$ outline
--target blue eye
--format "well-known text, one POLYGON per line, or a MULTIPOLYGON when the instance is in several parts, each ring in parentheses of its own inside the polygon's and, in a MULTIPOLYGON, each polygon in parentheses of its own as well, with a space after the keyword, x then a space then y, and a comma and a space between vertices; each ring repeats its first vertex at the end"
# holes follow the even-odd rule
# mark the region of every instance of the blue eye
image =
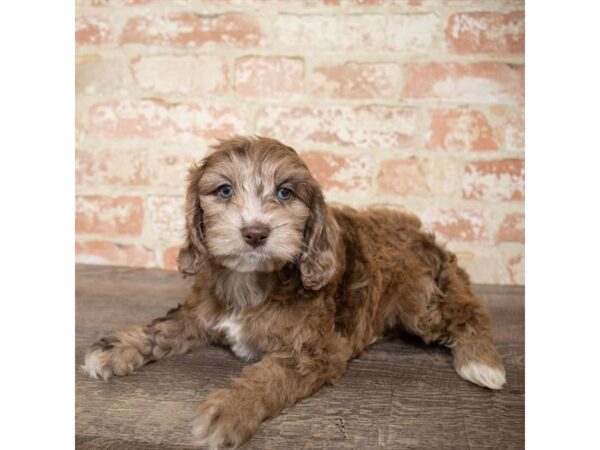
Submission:
POLYGON ((282 200, 287 200, 292 196, 292 192, 290 189, 282 187, 277 190, 277 197, 282 200))
POLYGON ((233 189, 232 186, 228 185, 221 185, 217 190, 218 195, 223 198, 227 198, 231 197, 233 193, 233 189))

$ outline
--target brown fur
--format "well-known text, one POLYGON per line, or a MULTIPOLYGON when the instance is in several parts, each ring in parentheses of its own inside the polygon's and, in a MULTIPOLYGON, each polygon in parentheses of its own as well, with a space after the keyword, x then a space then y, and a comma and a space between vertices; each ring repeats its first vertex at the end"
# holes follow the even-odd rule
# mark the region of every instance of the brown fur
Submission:
POLYGON ((433 236, 421 230, 419 218, 389 209, 356 210, 345 207, 327 207, 320 188, 294 150, 267 138, 237 138, 221 143, 201 165, 191 169, 187 199, 187 239, 178 259, 180 273, 196 276, 193 289, 185 303, 149 325, 102 339, 92 346, 86 358, 86 370, 93 376, 127 375, 148 362, 187 351, 196 342, 228 343, 239 356, 258 361, 244 369, 228 386, 211 394, 200 407, 193 431, 200 442, 215 448, 240 445, 255 433, 261 422, 344 374, 348 361, 385 333, 400 328, 430 342, 438 342, 452 349, 455 367, 461 376, 484 386, 499 388, 504 381, 504 370, 491 338, 489 319, 470 289, 468 275, 457 264, 455 255, 436 244, 433 236), (264 247, 252 249, 240 235, 241 227, 257 223, 272 230, 264 247), (294 193, 289 200, 277 199, 275 192, 283 185, 294 193), (233 186, 232 198, 222 198, 217 191, 224 183, 233 186))

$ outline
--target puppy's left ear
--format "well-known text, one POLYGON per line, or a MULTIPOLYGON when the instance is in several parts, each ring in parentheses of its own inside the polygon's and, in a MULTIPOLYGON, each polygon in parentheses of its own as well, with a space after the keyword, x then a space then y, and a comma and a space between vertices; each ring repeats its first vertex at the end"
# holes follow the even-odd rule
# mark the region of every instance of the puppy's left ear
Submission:
POLYGON ((177 261, 178 270, 183 276, 196 274, 200 269, 207 257, 208 253, 204 243, 204 233, 202 217, 202 211, 199 198, 198 183, 204 171, 204 166, 197 167, 195 164, 190 170, 188 178, 188 187, 186 195, 186 239, 185 246, 180 249, 177 261))
POLYGON ((339 226, 333 218, 327 208, 322 192, 317 188, 312 199, 311 214, 308 219, 305 231, 305 248, 299 264, 302 282, 306 289, 317 290, 329 283, 338 270, 339 264, 337 253, 340 237, 339 226))

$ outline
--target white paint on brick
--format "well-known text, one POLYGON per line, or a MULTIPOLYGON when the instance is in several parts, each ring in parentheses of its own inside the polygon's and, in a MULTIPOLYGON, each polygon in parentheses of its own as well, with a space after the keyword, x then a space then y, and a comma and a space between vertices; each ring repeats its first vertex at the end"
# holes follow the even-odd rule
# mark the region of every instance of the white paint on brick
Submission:
POLYGON ((485 31, 487 28, 487 21, 481 18, 475 17, 470 14, 457 14, 453 19, 451 30, 451 34, 453 38, 458 39, 461 33, 465 32, 480 31, 485 31))
POLYGON ((281 107, 266 107, 259 114, 257 121, 257 129, 260 134, 271 135, 296 142, 309 141, 326 144, 330 143, 377 149, 390 149, 397 148, 410 139, 416 131, 417 121, 415 112, 409 109, 377 106, 361 106, 356 108, 345 106, 333 106, 331 107, 295 108, 281 107))
POLYGON ((317 67, 309 77, 310 90, 318 95, 330 96, 343 98, 386 97, 394 94, 400 77, 400 67, 396 64, 369 64, 348 63, 341 65, 326 65, 317 67))
POLYGON ((518 37, 524 33, 524 24, 523 20, 518 22, 510 22, 499 26, 495 26, 487 30, 485 34, 488 39, 495 41, 502 41, 506 40, 508 35, 508 39, 518 37))
POLYGON ((221 58, 208 55, 192 56, 158 55, 144 57, 132 63, 132 69, 136 80, 142 89, 163 94, 175 93, 180 94, 206 94, 223 92, 227 90, 227 66, 221 58))
POLYGON ((164 39, 171 39, 176 37, 183 33, 193 32, 193 27, 177 18, 173 18, 157 14, 152 14, 145 17, 145 20, 137 21, 135 28, 137 32, 144 33, 156 37, 160 37, 164 39))
POLYGON ((112 102, 95 106, 91 120, 96 133, 109 135, 116 134, 120 137, 137 137, 132 135, 139 135, 144 137, 179 138, 183 141, 189 140, 195 136, 210 136, 218 130, 231 130, 232 134, 244 132, 245 124, 232 108, 200 104, 174 102, 170 103, 154 100, 148 100, 132 101, 126 100, 119 102, 112 102))
POLYGON ((515 93, 506 91, 503 85, 487 78, 482 78, 474 76, 465 76, 458 78, 449 78, 436 82, 433 87, 433 91, 436 97, 442 98, 453 99, 456 101, 467 102, 474 104, 480 104, 502 102, 510 102, 514 100, 515 93))
POLYGON ((100 221, 107 222, 122 221, 129 218, 131 216, 133 205, 131 204, 119 204, 117 205, 111 204, 107 207, 100 203, 88 200, 82 197, 78 197, 76 201, 76 209, 78 214, 84 214, 90 216, 95 215, 100 221))
POLYGON ((402 15, 397 14, 327 15, 305 15, 281 14, 276 17, 270 30, 272 43, 280 46, 307 47, 319 50, 351 50, 358 49, 363 50, 372 49, 380 51, 385 50, 406 53, 422 53, 432 49, 435 43, 438 32, 439 18, 434 14, 402 15))
POLYGON ((491 22, 487 17, 476 17, 468 13, 466 14, 458 14, 454 16, 451 28, 451 36, 455 39, 460 39, 462 32, 470 35, 474 34, 478 36, 485 36, 486 40, 503 42, 501 41, 522 35, 524 31, 524 20, 515 20, 505 23, 504 22, 498 23, 491 22))
MULTIPOLYGON (((480 236, 485 235, 485 221, 481 213, 467 209, 462 209, 458 212, 452 209, 432 208, 424 212, 421 217, 425 229, 434 232, 436 224, 443 226, 451 226, 459 224, 462 220, 468 222, 470 228, 472 229, 475 236, 480 236)), ((459 234, 460 238, 467 241, 470 233, 466 230, 461 230, 459 234)), ((445 239, 440 233, 437 233, 440 238, 445 239)))
MULTIPOLYGON (((110 34, 110 26, 108 21, 104 17, 98 16, 84 16, 86 17, 81 17, 76 20, 75 29, 76 33, 87 29, 91 27, 96 27, 100 36, 99 37, 99 41, 105 41, 110 34)), ((93 37, 92 42, 97 43, 96 37, 93 37)))
POLYGON ((423 14, 419 15, 392 15, 386 16, 385 31, 386 29, 386 47, 392 51, 406 53, 424 53, 432 50, 436 46, 436 41, 439 37, 440 21, 437 15, 433 14, 423 14))
POLYGON ((158 241, 165 244, 172 244, 176 245, 181 243, 184 235, 185 227, 185 220, 184 197, 159 196, 148 197, 146 209, 148 213, 148 218, 151 231, 158 241))
POLYGON ((370 186, 368 177, 360 177, 361 174, 367 174, 371 171, 370 167, 373 160, 367 156, 362 156, 358 158, 347 159, 345 164, 333 174, 332 180, 349 185, 359 192, 368 190, 370 186))
POLYGON ((516 177, 508 173, 492 174, 482 174, 476 171, 472 171, 464 174, 463 179, 463 191, 466 196, 469 197, 483 190, 483 195, 486 199, 501 200, 510 198, 515 191, 524 192, 524 179, 521 177, 516 177))

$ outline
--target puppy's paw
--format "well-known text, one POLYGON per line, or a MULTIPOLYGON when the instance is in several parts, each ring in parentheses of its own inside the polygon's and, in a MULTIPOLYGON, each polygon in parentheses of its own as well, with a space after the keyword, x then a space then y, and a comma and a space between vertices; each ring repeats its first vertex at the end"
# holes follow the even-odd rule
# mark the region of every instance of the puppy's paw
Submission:
POLYGON ((193 423, 192 432, 197 443, 212 450, 216 449, 237 448, 253 436, 256 432, 260 425, 259 411, 254 408, 252 404, 244 401, 241 395, 236 396, 235 392, 225 389, 212 393, 203 404, 199 407, 197 415, 193 423))
POLYGON ((130 345, 124 344, 121 340, 114 336, 110 336, 101 339, 91 346, 85 356, 85 362, 82 367, 85 372, 93 378, 101 378, 105 380, 114 375, 119 376, 129 375, 144 364, 144 358, 138 349, 130 345))
POLYGON ((458 374, 463 378, 471 382, 480 386, 495 390, 501 389, 506 382, 506 377, 504 367, 500 366, 496 367, 491 366, 482 362, 473 361, 457 368, 458 374))

